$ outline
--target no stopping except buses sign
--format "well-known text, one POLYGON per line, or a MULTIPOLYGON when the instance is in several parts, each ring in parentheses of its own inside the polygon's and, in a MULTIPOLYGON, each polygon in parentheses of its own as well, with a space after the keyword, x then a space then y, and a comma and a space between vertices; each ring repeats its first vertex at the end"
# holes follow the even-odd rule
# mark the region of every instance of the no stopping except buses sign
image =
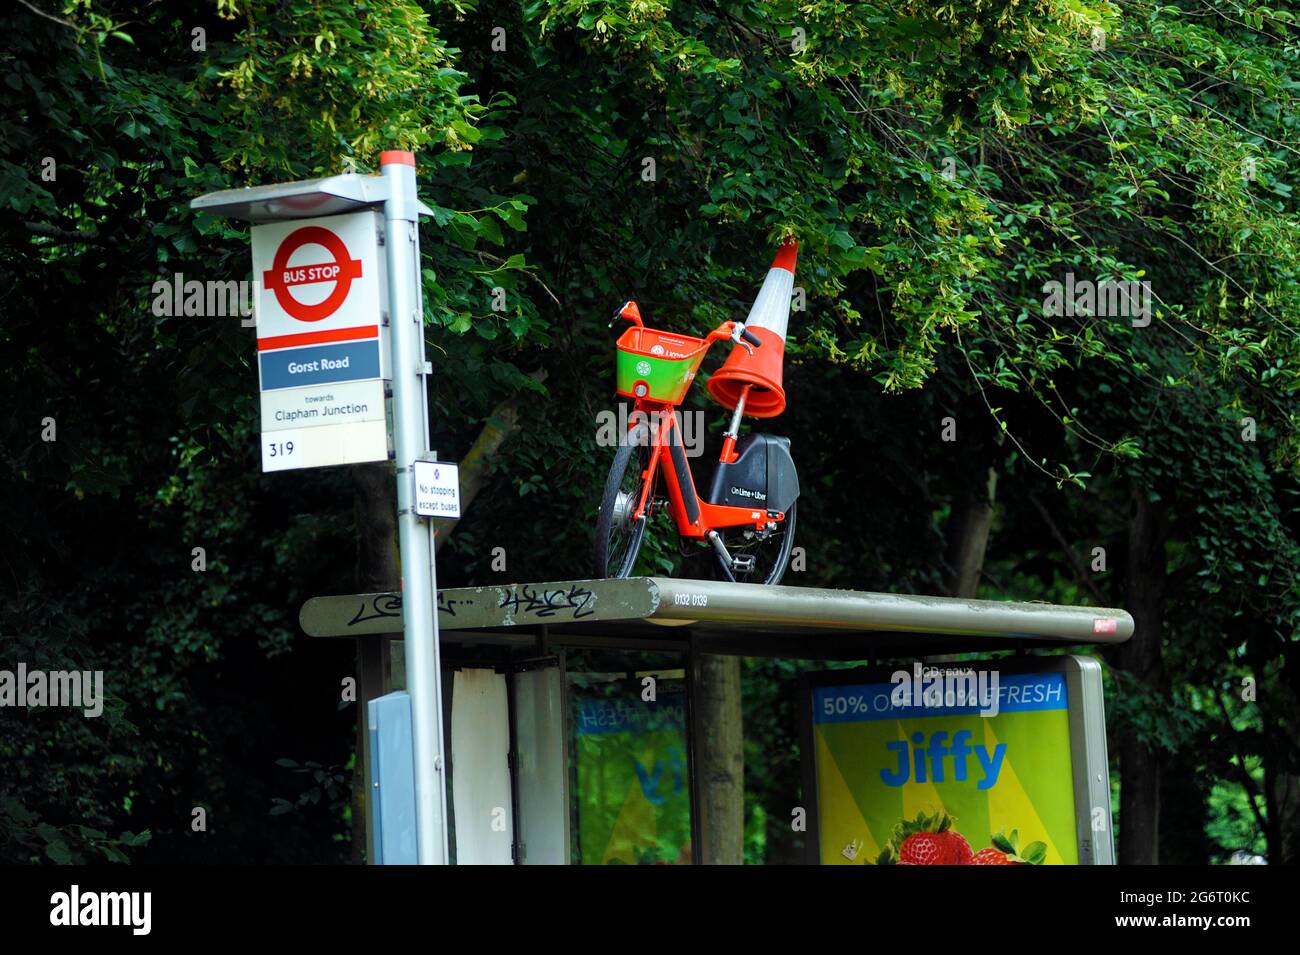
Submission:
POLYGON ((257 299, 258 362, 261 397, 263 471, 271 471, 381 460, 388 458, 388 433, 385 410, 384 379, 389 377, 387 331, 381 324, 388 283, 378 238, 383 225, 381 214, 370 210, 352 214, 272 223, 252 227, 253 269, 262 286, 257 299))

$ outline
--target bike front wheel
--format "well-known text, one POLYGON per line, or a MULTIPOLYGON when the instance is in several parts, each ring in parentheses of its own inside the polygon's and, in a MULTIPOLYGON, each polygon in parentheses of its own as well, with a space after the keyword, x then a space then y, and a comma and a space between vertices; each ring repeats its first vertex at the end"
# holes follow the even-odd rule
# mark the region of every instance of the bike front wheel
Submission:
POLYGON ((620 444, 607 478, 598 517, 593 558, 594 572, 597 578, 625 578, 631 575, 653 511, 655 489, 651 486, 645 513, 639 521, 634 517, 645 483, 644 473, 649 461, 649 448, 633 434, 620 444))

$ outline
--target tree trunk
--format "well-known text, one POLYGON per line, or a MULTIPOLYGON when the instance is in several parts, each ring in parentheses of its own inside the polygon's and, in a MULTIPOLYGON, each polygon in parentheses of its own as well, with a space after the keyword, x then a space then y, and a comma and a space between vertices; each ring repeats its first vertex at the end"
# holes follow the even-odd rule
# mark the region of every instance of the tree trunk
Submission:
MULTIPOLYGON (((1263 724, 1280 728, 1282 732, 1266 744, 1263 752, 1266 850, 1269 865, 1294 865, 1300 863, 1300 776, 1293 772, 1297 762, 1297 745, 1290 728, 1300 726, 1300 648, 1292 643, 1283 652, 1280 667, 1268 665, 1273 661, 1259 661, 1253 668, 1256 673, 1262 674, 1258 690, 1263 724)), ((1248 798, 1255 798, 1248 789, 1248 798)))
MULTIPOLYGON (((1126 607, 1136 623, 1133 637, 1119 648, 1118 666, 1161 697, 1166 691, 1161 650, 1162 627, 1167 573, 1166 553, 1167 521, 1164 503, 1150 501, 1147 488, 1136 484, 1132 488, 1125 581, 1126 607)), ((1159 861, 1160 753, 1129 732, 1119 743, 1121 778, 1119 863, 1126 865, 1156 865, 1159 861)))
MULTIPOLYGON (((953 597, 975 598, 977 594, 995 510, 998 473, 994 467, 989 467, 983 487, 973 489, 967 487, 955 503, 949 527, 946 562, 946 592, 953 597)), ((926 664, 939 664, 960 660, 960 654, 930 654, 923 658, 926 664)))
POLYGON ((1266 839, 1267 862, 1271 865, 1293 865, 1300 862, 1300 777, 1287 772, 1274 769, 1272 761, 1265 761, 1265 787, 1267 814, 1266 839))
POLYGON ((694 657, 695 665, 693 684, 693 719, 695 730, 693 760, 698 781, 700 827, 703 843, 695 849, 697 858, 705 864, 744 864, 744 812, 743 724, 739 657, 701 654, 694 657))
POLYGON ((950 596, 975 598, 980 581, 992 523, 994 519, 998 473, 994 466, 987 469, 984 485, 979 488, 968 489, 955 504, 948 544, 948 571, 947 590, 950 596))
MULTIPOLYGON (((354 508, 357 540, 356 583, 359 593, 397 591, 400 587, 399 549, 396 522, 396 485, 391 463, 356 465, 350 469, 354 488, 354 508)), ((386 638, 357 638, 357 720, 356 758, 352 782, 352 862, 360 865, 371 857, 372 848, 369 844, 367 767, 369 763, 368 751, 367 712, 369 700, 385 694, 388 687, 388 650, 391 642, 386 638)))
MULTIPOLYGON (((463 513, 467 510, 486 480, 491 462, 506 439, 519 428, 518 398, 511 398, 499 404, 484 424, 475 442, 459 463, 460 475, 461 509, 463 513)), ((435 551, 440 549, 458 524, 458 520, 439 520, 435 528, 435 551)), ((548 374, 545 369, 538 369, 529 376, 540 382, 544 382, 548 374)))

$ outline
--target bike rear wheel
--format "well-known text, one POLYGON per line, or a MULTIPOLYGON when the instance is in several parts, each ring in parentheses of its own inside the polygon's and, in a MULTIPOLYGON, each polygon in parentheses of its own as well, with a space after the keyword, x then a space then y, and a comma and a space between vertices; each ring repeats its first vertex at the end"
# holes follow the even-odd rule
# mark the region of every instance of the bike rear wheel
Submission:
POLYGON ((651 487, 647 502, 646 512, 639 521, 633 516, 640 500, 645 481, 643 474, 649 462, 649 449, 634 431, 619 447, 607 478, 597 521, 593 560, 595 577, 600 578, 624 578, 631 575, 653 511, 655 488, 651 487))

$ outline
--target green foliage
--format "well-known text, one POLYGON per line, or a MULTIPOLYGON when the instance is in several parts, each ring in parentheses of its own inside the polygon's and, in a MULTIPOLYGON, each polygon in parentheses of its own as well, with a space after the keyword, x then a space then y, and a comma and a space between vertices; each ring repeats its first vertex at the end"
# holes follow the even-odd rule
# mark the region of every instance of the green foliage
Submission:
MULTIPOLYGON (((500 402, 514 400, 521 422, 439 560, 448 584, 584 577, 596 502, 612 450, 596 446, 597 412, 612 407, 610 307, 635 295, 653 325, 695 333, 745 313, 777 242, 796 236, 808 309, 792 314, 785 372, 790 410, 771 427, 792 436, 802 481, 799 540, 809 567, 787 583, 935 594, 945 587, 947 539, 962 498, 992 467, 1001 482, 982 595, 1122 604, 1129 598, 1123 554, 1134 492, 1167 514, 1163 682, 1111 669, 1111 723, 1214 779, 1200 791, 1217 857, 1265 848, 1247 798, 1266 808, 1267 780, 1297 772, 1296 619, 1300 228, 1296 207, 1297 15, 1279 6, 1065 0, 925 2, 562 0, 521 4, 400 0, 220 0, 204 4, 77 0, 47 17, 7 10, 0 140, 0 346, 6 359, 0 439, 8 486, 0 499, 4 659, 105 669, 109 701, 103 720, 4 714, 0 855, 8 859, 338 858, 346 810, 336 776, 352 750, 355 712, 335 713, 334 695, 351 650, 308 644, 295 629, 296 606, 308 595, 352 590, 353 514, 347 474, 258 475, 250 333, 230 319, 157 318, 149 311, 154 281, 174 275, 225 280, 249 274, 245 229, 189 211, 189 199, 213 189, 375 168, 380 149, 415 149, 428 218, 421 230, 435 448, 450 460, 464 454, 500 402), (1045 283, 1075 279, 1150 282, 1150 325, 1121 316, 1047 309, 1045 283), (269 817, 285 752, 311 768, 318 801, 269 817), (195 844, 187 822, 195 804, 230 822, 217 839, 195 844), (1112 555, 1108 572, 1079 574, 1097 545, 1112 555), (957 446, 936 440, 940 419, 958 421, 957 446), (207 548, 207 572, 189 570, 194 546, 207 548), (495 546, 507 547, 508 571, 490 569, 495 546), (58 441, 38 439, 46 416, 58 422, 58 441), (266 739, 268 725, 284 726, 294 745, 266 739), (1258 702, 1240 699, 1245 678, 1258 683, 1258 702)), ((794 679, 805 664, 765 659, 745 667, 748 858, 798 859, 789 807, 800 804, 794 679)), ((655 570, 690 570, 668 537, 645 551, 655 570)), ((717 414, 698 387, 690 407, 717 414)))
POLYGON ((332 825, 336 830, 330 837, 339 844, 350 839, 351 805, 352 794, 350 780, 354 766, 339 765, 327 767, 311 760, 301 765, 290 758, 277 759, 275 764, 301 778, 299 784, 305 786, 294 800, 276 796, 269 811, 271 817, 294 813, 301 815, 319 815, 321 819, 305 822, 315 831, 327 831, 332 825))

